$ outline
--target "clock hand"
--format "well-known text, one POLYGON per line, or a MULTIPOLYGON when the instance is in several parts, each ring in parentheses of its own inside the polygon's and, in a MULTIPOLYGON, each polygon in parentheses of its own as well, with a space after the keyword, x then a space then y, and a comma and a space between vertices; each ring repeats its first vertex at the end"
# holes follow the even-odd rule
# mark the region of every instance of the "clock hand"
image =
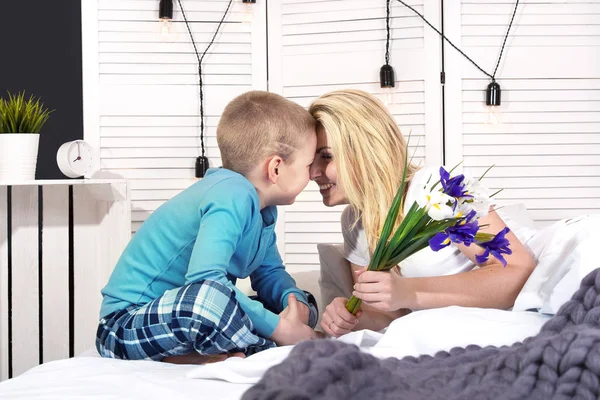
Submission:
POLYGON ((77 142, 78 155, 76 159, 72 161, 74 162, 80 160, 81 160, 80 145, 80 144, 81 143, 77 142))

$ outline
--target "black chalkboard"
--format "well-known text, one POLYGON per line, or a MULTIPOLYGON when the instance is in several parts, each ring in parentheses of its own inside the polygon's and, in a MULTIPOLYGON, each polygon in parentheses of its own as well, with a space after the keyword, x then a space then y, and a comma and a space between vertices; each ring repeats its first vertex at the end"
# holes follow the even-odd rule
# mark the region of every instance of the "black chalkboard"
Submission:
POLYGON ((36 179, 66 179, 56 165, 56 153, 62 143, 83 138, 82 62, 81 15, 81 0, 27 0, 7 1, 3 0, 0 10, 0 96, 6 97, 7 90, 15 93, 22 90, 41 98, 46 106, 55 110, 41 132, 36 179))

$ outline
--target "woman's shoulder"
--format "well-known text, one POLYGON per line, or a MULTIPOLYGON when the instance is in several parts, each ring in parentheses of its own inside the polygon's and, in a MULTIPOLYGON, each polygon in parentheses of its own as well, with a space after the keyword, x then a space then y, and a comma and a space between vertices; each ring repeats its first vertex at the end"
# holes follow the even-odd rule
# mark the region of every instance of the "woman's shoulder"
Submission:
POLYGON ((344 246, 343 255, 345 259, 354 264, 362 266, 367 266, 369 262, 370 258, 367 239, 360 217, 354 207, 348 205, 342 213, 341 219, 342 233, 344 241, 344 246))
POLYGON ((341 227, 344 232, 355 231, 363 229, 360 217, 356 209, 351 206, 347 206, 343 211, 341 215, 341 227))

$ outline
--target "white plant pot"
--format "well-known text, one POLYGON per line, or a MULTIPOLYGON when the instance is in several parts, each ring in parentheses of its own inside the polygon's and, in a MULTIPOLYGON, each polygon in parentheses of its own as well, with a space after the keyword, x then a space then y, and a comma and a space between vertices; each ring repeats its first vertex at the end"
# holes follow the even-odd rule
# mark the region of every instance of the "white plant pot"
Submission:
POLYGON ((12 134, 1 133, 0 136, 0 181, 13 181, 34 180, 38 153, 39 139, 39 134, 30 134, 26 133, 12 134))

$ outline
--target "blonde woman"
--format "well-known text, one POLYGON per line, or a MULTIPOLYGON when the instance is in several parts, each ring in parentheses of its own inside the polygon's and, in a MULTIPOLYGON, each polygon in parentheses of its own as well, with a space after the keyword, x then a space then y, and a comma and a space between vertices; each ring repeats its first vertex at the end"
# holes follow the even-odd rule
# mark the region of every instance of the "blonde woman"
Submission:
MULTIPOLYGON (((379 330, 388 326, 390 322, 412 310, 436 308, 454 305, 505 309, 510 308, 535 266, 534 260, 518 238, 527 232, 511 223, 511 232, 507 234, 513 254, 506 256, 506 268, 492 256, 482 265, 476 265, 475 256, 483 251, 477 246, 452 245, 437 252, 427 248, 403 261, 394 272, 365 271, 375 247, 388 211, 401 181, 407 144, 393 118, 380 101, 368 93, 357 90, 341 90, 323 95, 312 104, 309 110, 318 123, 316 157, 311 169, 311 179, 318 183, 325 206, 349 204, 342 214, 342 228, 344 239, 344 256, 350 262, 354 287, 345 288, 327 305, 320 324, 326 333, 336 337, 358 329, 379 330), (344 308, 347 298, 352 294, 363 300, 361 310, 355 317, 344 308)), ((405 196, 406 212, 432 173, 438 174, 439 166, 418 168, 409 162, 407 174, 409 182, 405 196)), ((485 231, 496 234, 507 226, 497 212, 490 210, 489 214, 480 220, 480 225, 488 225, 485 231)), ((327 276, 338 276, 345 271, 328 271, 327 276)))

